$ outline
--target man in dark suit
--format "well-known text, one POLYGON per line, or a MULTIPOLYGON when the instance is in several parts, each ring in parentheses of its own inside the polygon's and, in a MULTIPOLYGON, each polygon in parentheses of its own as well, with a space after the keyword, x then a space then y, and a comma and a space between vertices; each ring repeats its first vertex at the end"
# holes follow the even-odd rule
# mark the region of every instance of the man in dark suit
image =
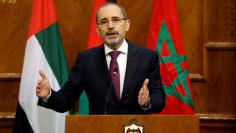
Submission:
POLYGON ((79 54, 75 63, 70 73, 68 81, 64 84, 63 88, 56 92, 51 89, 48 79, 42 71, 38 71, 42 79, 38 81, 36 88, 36 94, 39 98, 39 105, 49 108, 59 112, 64 112, 72 108, 84 89, 88 97, 90 114, 143 114, 160 112, 163 108, 165 104, 165 94, 162 87, 159 67, 158 56, 155 52, 142 47, 137 46, 125 40, 125 33, 129 30, 130 24, 130 20, 128 20, 125 10, 119 5, 112 3, 107 3, 98 8, 96 19, 96 28, 98 33, 102 38, 105 44, 94 48, 93 48, 79 54))

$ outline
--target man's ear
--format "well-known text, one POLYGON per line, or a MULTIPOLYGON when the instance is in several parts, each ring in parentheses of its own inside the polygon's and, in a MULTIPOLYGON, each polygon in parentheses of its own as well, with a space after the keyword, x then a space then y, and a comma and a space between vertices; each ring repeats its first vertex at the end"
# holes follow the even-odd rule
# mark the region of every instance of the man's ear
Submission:
POLYGON ((130 25, 130 20, 126 20, 126 31, 129 31, 130 25))
POLYGON ((98 29, 97 24, 96 27, 95 26, 97 34, 100 35, 98 29))

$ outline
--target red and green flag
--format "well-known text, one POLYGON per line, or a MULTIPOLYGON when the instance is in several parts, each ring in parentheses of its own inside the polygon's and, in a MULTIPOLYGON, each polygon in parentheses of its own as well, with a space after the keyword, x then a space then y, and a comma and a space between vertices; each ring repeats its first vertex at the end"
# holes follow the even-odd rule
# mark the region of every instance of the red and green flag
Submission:
POLYGON ((59 31, 53 0, 34 0, 33 2, 32 13, 30 21, 29 31, 27 39, 23 67, 20 86, 19 97, 19 104, 17 108, 15 125, 14 132, 19 133, 27 133, 31 132, 38 133, 64 133, 65 127, 65 115, 68 113, 60 113, 53 111, 53 110, 38 106, 38 98, 36 95, 36 86, 37 82, 40 78, 39 74, 39 70, 44 71, 48 79, 53 90, 58 91, 67 79, 68 71, 62 43, 59 31))
POLYGON ((166 94, 166 105, 164 109, 160 114, 181 115, 194 115, 193 109, 192 94, 192 90, 189 77, 188 78, 187 63, 186 58, 184 54, 182 39, 179 27, 179 24, 176 11, 176 0, 153 0, 152 14, 151 18, 150 29, 148 36, 147 43, 147 47, 156 51, 159 56, 160 65, 160 69, 162 80, 163 87, 166 94))

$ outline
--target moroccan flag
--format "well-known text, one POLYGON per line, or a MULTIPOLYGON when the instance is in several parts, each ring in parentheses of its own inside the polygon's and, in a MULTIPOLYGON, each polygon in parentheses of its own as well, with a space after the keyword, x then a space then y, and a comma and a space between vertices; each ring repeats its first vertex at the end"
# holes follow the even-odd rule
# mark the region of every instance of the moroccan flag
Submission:
POLYGON ((38 97, 36 95, 36 88, 37 80, 41 79, 39 74, 39 70, 44 71, 49 81, 52 88, 56 91, 58 91, 66 80, 68 75, 68 71, 63 48, 62 45, 59 33, 59 30, 56 18, 55 10, 53 0, 34 0, 33 3, 32 14, 30 22, 28 37, 26 44, 26 47, 24 61, 22 74, 20 86, 19 99, 19 104, 18 109, 16 115, 16 120, 15 124, 14 131, 18 133, 21 132, 26 133, 30 132, 39 133, 64 133, 65 121, 65 115, 68 113, 58 113, 52 110, 41 107, 37 105, 38 101, 38 97))
MULTIPOLYGON (((111 2, 116 3, 116 0, 93 0, 92 3, 93 4, 92 9, 90 21, 90 25, 87 44, 87 49, 95 47, 101 45, 103 42, 98 34, 97 35, 96 28, 96 12, 99 7, 106 2, 111 2)), ((88 105, 89 105, 86 93, 85 92, 84 90, 81 96, 80 95, 79 104, 79 114, 89 114, 89 109, 88 105)))
POLYGON ((192 95, 192 91, 188 75, 186 58, 184 54, 183 45, 180 32, 179 25, 177 17, 176 8, 176 0, 153 0, 153 4, 152 13, 151 19, 150 30, 147 41, 147 47, 156 51, 160 58, 160 67, 163 86, 166 94, 166 105, 164 109, 160 114, 186 115, 190 115, 194 114, 193 110, 192 95))

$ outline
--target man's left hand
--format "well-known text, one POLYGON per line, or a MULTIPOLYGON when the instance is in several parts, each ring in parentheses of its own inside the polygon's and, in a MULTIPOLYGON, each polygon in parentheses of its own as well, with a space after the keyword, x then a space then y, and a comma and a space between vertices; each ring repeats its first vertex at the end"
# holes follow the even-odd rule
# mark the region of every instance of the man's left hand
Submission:
POLYGON ((145 79, 145 82, 144 80, 143 85, 139 92, 138 98, 138 102, 141 107, 142 107, 148 104, 150 99, 149 96, 149 91, 147 85, 148 87, 149 79, 145 79))

